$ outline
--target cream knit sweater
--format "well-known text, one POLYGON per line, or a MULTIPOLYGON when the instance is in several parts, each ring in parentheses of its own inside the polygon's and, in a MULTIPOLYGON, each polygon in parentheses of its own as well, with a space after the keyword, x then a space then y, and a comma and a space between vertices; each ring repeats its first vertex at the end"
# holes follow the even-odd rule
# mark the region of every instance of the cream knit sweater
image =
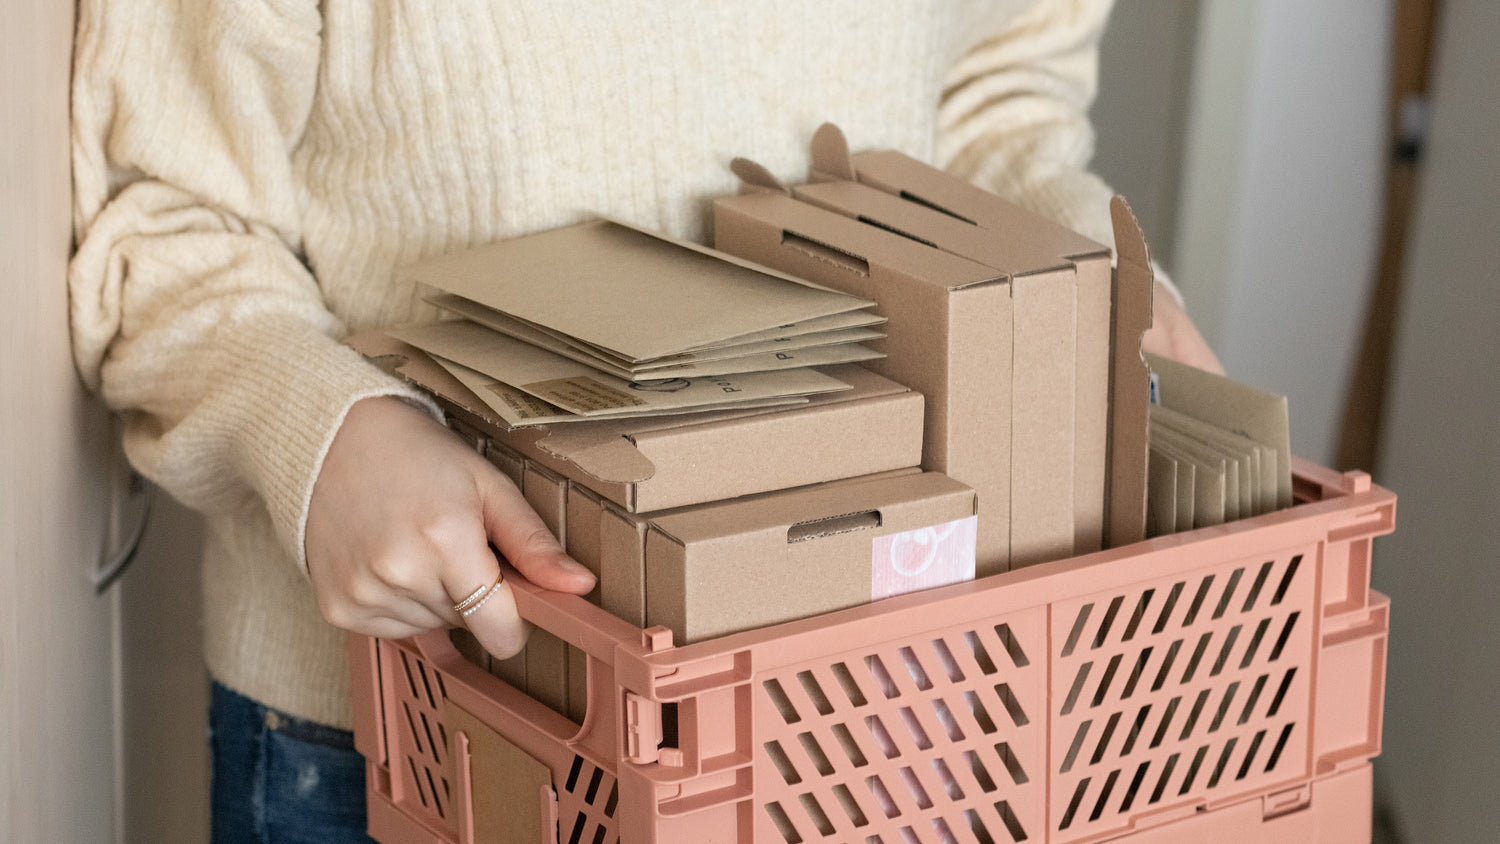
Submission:
POLYGON ((607 213, 679 236, 705 239, 711 198, 736 189, 726 165, 734 155, 751 156, 788 181, 804 175, 809 138, 822 121, 839 123, 856 148, 895 148, 934 162, 1109 244, 1108 188, 1084 169, 1093 149, 1088 115, 1107 0, 1016 0, 974 3, 903 0, 684 0, 505 2, 497 0, 204 0, 82 0, 75 62, 73 147, 78 251, 70 271, 75 357, 84 379, 126 416, 126 451, 140 471, 207 517, 205 649, 211 673, 228 686, 290 713, 346 727, 350 719, 342 634, 320 619, 305 573, 302 546, 307 504, 325 451, 348 406, 361 397, 406 391, 336 342, 343 332, 427 314, 413 289, 393 281, 392 268, 428 255, 577 221, 591 212, 607 213))

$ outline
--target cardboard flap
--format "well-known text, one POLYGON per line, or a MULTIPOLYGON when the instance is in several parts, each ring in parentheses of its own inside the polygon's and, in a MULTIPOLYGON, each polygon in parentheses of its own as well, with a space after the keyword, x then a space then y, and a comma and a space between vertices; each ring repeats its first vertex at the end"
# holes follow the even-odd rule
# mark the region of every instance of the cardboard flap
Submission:
POLYGON ((385 372, 425 391, 477 417, 484 423, 503 430, 509 426, 476 395, 426 353, 379 330, 369 330, 347 337, 343 342, 385 372))
POLYGON ((794 188, 793 195, 798 199, 878 227, 950 254, 986 265, 1007 276, 1044 273, 1074 267, 1073 259, 1056 248, 1059 244, 1042 236, 1032 237, 1032 231, 1049 232, 1054 227, 1051 223, 1018 215, 1003 231, 983 228, 924 203, 909 200, 865 184, 848 181, 826 181, 794 188))
POLYGON ((1113 289, 1112 363, 1110 385, 1109 475, 1107 481, 1108 509, 1108 547, 1116 547, 1145 539, 1148 454, 1149 368, 1141 353, 1141 339, 1152 323, 1153 277, 1143 231, 1124 198, 1117 195, 1110 203, 1118 258, 1113 289))
POLYGON ((574 463, 590 475, 602 481, 613 483, 632 483, 647 480, 655 473, 655 467, 651 460, 644 456, 629 437, 628 424, 622 421, 583 425, 561 426, 537 443, 542 450, 559 458, 574 463))
POLYGON ((767 192, 791 195, 791 190, 780 182, 767 168, 757 162, 741 157, 735 157, 730 164, 730 170, 741 180, 740 193, 750 193, 767 192))
POLYGON ((457 794, 452 795, 461 831, 460 840, 482 844, 534 844, 538 842, 556 842, 557 817, 556 798, 549 768, 503 737, 496 730, 445 698, 443 720, 451 729, 444 767, 447 782, 457 784, 457 794))
POLYGON ((1004 283, 1004 277, 993 269, 832 211, 788 197, 766 193, 755 196, 733 197, 717 200, 718 213, 741 215, 756 222, 755 236, 773 250, 795 250, 859 276, 902 276, 914 284, 955 290, 979 285, 1004 283))
POLYGON ((1116 196, 1111 201, 1110 207, 1117 259, 1117 265, 1127 262, 1151 274, 1149 252, 1143 230, 1128 203, 1123 196, 1116 196))
POLYGON ((856 171, 847 140, 842 131, 833 123, 824 123, 815 132, 811 142, 811 166, 809 180, 814 182, 832 180, 856 181, 856 171))
POLYGON ((1035 254, 1046 254, 1075 260, 1108 254, 1107 248, 1061 224, 1038 215, 1002 198, 996 194, 935 167, 894 150, 864 151, 853 156, 854 165, 860 182, 976 226, 1004 234, 1023 232, 1024 248, 1035 254))

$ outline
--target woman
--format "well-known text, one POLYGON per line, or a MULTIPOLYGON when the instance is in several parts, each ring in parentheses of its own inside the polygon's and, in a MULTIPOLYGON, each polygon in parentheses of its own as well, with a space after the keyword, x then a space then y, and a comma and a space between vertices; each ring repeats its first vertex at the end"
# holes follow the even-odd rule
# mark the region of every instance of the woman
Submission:
MULTIPOLYGON (((831 119, 861 147, 892 147, 929 160, 1108 244, 1108 187, 1085 169, 1093 143, 1087 117, 1108 1, 920 4, 895 0, 808 3, 370 2, 363 0, 215 0, 194 4, 85 0, 80 8, 74 94, 77 255, 70 270, 76 362, 86 381, 126 416, 126 452, 143 474, 206 515, 204 651, 214 680, 214 823, 216 840, 360 840, 363 764, 349 746, 348 680, 340 628, 391 638, 464 623, 496 657, 516 652, 525 635, 488 545, 492 543, 528 578, 548 588, 587 593, 594 578, 566 556, 508 480, 441 428, 434 406, 337 343, 344 332, 431 314, 392 269, 428 255, 573 222, 598 211, 679 236, 703 239, 712 197, 735 189, 726 162, 743 154, 794 180, 813 128, 831 119)), ((1209 354, 1174 298, 1160 296, 1152 346, 1179 356, 1209 354)))

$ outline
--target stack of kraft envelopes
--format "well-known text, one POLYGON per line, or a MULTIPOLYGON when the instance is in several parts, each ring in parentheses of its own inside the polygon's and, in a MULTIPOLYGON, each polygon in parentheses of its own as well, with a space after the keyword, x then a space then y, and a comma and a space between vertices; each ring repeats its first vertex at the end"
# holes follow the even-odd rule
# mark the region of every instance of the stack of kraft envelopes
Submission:
POLYGON ((1148 535, 1156 536, 1220 524, 1292 506, 1292 481, 1287 398, 1155 355, 1146 356, 1153 370, 1152 403, 1149 412, 1148 535))
POLYGON ((689 412, 707 409, 795 404, 814 394, 847 389, 847 385, 813 367, 867 360, 880 356, 863 343, 881 337, 882 318, 868 311, 873 302, 826 289, 611 219, 596 220, 442 255, 405 268, 406 279, 431 290, 426 300, 457 318, 393 327, 388 333, 435 356, 511 424, 538 424, 689 412))

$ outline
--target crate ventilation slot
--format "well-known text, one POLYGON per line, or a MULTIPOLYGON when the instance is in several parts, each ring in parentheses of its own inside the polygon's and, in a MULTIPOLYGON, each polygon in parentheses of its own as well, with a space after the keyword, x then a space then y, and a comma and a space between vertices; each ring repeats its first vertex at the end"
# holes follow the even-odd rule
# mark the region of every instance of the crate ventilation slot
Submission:
POLYGON ((617 780, 607 771, 575 754, 558 797, 558 809, 560 841, 564 844, 618 844, 618 833, 615 828, 615 816, 619 799, 617 780))
POLYGON ((763 816, 784 842, 825 841, 945 842, 963 840, 1006 842, 1029 840, 1023 819, 1010 807, 1018 788, 1040 788, 1042 780, 1032 775, 1044 765, 1039 745, 1015 742, 1041 703, 1020 689, 1039 688, 1040 668, 1029 657, 1045 644, 1039 637, 1026 642, 1006 623, 975 629, 958 629, 924 642, 846 653, 819 663, 787 668, 759 681, 764 769, 756 782, 763 816))
POLYGON ((443 702, 447 696, 445 684, 441 674, 427 666, 423 661, 402 651, 400 655, 401 679, 395 685, 400 713, 395 720, 395 728, 400 734, 400 746, 406 749, 405 764, 394 772, 404 780, 406 793, 415 797, 407 802, 413 803, 429 816, 440 821, 448 821, 451 811, 451 786, 443 772, 449 738, 441 717, 443 702))
POLYGON ((1117 827, 1134 812, 1210 799, 1214 795, 1258 787, 1305 774, 1307 667, 1314 645, 1308 620, 1314 587, 1298 556, 1222 567, 1189 576, 1169 586, 1084 599, 1056 619, 1060 645, 1054 669, 1057 716, 1055 831, 1083 835, 1117 827))

